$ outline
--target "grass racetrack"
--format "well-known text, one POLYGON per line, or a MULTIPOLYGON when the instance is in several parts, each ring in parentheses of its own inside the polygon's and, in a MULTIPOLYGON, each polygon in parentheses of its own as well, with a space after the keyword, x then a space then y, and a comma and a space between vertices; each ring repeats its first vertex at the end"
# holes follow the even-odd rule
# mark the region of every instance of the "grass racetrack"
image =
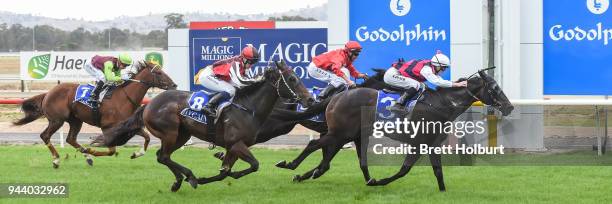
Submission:
MULTIPOLYGON (((70 147, 57 149, 62 157, 59 169, 52 169, 50 153, 45 146, 0 146, 1 157, 0 162, 0 183, 67 183, 69 187, 69 198, 0 198, 0 203, 46 203, 51 202, 74 203, 279 203, 464 203, 612 203, 612 167, 608 166, 479 166, 473 167, 445 166, 444 170, 447 192, 440 193, 430 166, 417 166, 405 177, 385 187, 367 187, 363 179, 354 150, 342 150, 332 162, 330 170, 321 178, 298 183, 291 183, 293 175, 304 172, 315 166, 321 158, 320 151, 314 153, 295 171, 276 168, 274 164, 280 160, 289 160, 297 156, 300 150, 286 150, 252 149, 260 164, 259 171, 238 180, 228 178, 223 181, 200 186, 193 190, 186 181, 177 193, 170 192, 170 186, 174 181, 174 177, 168 169, 156 161, 155 152, 159 147, 152 147, 145 156, 134 160, 129 159, 129 155, 138 148, 118 148, 119 157, 95 157, 93 167, 87 166, 83 156, 70 147)), ((188 147, 173 153, 173 159, 189 168, 199 177, 208 177, 217 173, 221 163, 211 155, 220 149, 210 150, 202 148, 188 147)), ((369 168, 375 178, 386 177, 397 171, 399 167, 378 166, 369 168)), ((239 160, 233 170, 246 169, 246 163, 239 160)))

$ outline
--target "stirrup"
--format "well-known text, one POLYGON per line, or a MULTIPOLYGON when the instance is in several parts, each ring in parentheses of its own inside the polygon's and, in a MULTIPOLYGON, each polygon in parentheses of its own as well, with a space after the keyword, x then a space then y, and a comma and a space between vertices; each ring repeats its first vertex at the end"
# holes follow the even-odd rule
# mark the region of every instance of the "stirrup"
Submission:
POLYGON ((409 110, 404 106, 396 105, 391 106, 387 107, 387 110, 398 113, 405 114, 409 113, 409 110))
POLYGON ((206 112, 204 113, 206 114, 213 117, 216 117, 217 111, 216 113, 216 108, 207 107, 203 107, 205 108, 202 108, 202 111, 206 112))

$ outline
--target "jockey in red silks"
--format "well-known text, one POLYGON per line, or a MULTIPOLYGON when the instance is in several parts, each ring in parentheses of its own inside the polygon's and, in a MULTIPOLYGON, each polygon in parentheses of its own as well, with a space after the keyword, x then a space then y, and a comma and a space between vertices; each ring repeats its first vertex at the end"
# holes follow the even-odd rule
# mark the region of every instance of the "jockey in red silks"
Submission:
POLYGON ((335 93, 343 91, 348 87, 354 87, 355 83, 349 79, 349 75, 358 78, 367 78, 367 76, 357 71, 353 65, 354 60, 355 61, 362 49, 361 45, 355 41, 350 41, 346 43, 344 48, 330 51, 314 57, 312 61, 307 68, 309 75, 314 78, 321 81, 327 82, 328 86, 320 93, 319 100, 321 101, 335 93))
POLYGON ((392 106, 387 109, 398 112, 405 112, 407 111, 405 107, 407 101, 414 97, 418 92, 422 83, 426 81, 440 87, 466 87, 468 82, 464 81, 456 83, 446 80, 439 76, 439 74, 446 70, 450 65, 450 59, 440 51, 438 50, 431 60, 413 60, 406 62, 402 59, 392 65, 385 73, 384 78, 384 82, 391 86, 404 90, 404 92, 397 102, 392 106))
POLYGON ((262 76, 252 79, 247 78, 245 75, 245 70, 249 69, 260 60, 260 55, 256 48, 250 45, 243 48, 240 55, 216 62, 208 66, 198 74, 196 80, 207 89, 216 93, 203 108, 204 111, 213 116, 216 115, 216 108, 220 102, 232 98, 235 94, 236 88, 240 88, 256 82, 262 80, 262 76))

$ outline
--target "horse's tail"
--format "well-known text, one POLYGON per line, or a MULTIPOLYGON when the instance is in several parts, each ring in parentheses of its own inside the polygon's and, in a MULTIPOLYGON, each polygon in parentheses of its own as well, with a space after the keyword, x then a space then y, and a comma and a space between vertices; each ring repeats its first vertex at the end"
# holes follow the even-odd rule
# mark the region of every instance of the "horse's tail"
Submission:
POLYGON ((324 100, 311 106, 303 112, 292 111, 283 109, 274 109, 274 110, 270 116, 271 117, 285 121, 299 121, 308 119, 313 117, 325 111, 330 102, 333 97, 329 97, 324 100))
POLYGON ((18 120, 12 122, 13 125, 15 125, 19 126, 27 124, 35 120, 44 116, 42 106, 42 102, 46 95, 46 93, 43 93, 27 99, 21 104, 21 110, 25 113, 25 117, 22 118, 18 120))
POLYGON ((143 113, 145 109, 146 105, 145 105, 138 108, 134 114, 127 119, 117 124, 108 130, 104 132, 104 137, 106 138, 105 143, 106 146, 109 147, 124 145, 128 141, 141 130, 144 125, 143 117, 143 113))

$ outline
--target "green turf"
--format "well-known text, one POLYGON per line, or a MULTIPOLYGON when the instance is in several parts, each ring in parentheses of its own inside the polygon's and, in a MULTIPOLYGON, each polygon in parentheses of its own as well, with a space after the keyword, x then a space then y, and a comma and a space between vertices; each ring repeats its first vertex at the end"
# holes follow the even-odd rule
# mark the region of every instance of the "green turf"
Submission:
MULTIPOLYGON (((301 167, 294 171, 275 168, 273 164, 280 160, 292 158, 297 155, 299 150, 278 150, 258 149, 252 150, 261 163, 261 170, 238 180, 230 178, 220 182, 200 186, 194 190, 185 182, 177 194, 168 191, 174 178, 168 169, 156 162, 154 153, 157 148, 153 148, 143 157, 132 161, 128 157, 135 148, 119 148, 119 157, 103 158, 96 158, 93 167, 87 166, 83 157, 70 148, 59 149, 62 159, 60 169, 52 169, 50 156, 45 146, 0 146, 1 157, 0 162, 0 183, 25 182, 60 182, 69 184, 70 198, 37 199, 29 198, 0 198, 0 203, 54 202, 71 203, 224 203, 409 203, 584 203, 612 203, 612 167, 581 166, 557 167, 544 166, 534 167, 485 166, 471 167, 449 166, 444 168, 447 189, 445 193, 438 192, 435 178, 429 166, 417 166, 405 177, 387 186, 381 187, 366 187, 353 150, 343 150, 336 157, 329 172, 317 180, 312 180, 301 183, 292 183, 291 179, 294 174, 303 172, 314 166, 321 159, 319 151, 304 162, 301 167)), ((184 150, 179 150, 173 155, 176 161, 192 169, 197 176, 210 176, 216 173, 221 163, 211 156, 215 151, 199 148, 189 147, 184 150)), ((395 172, 397 167, 378 167, 371 167, 372 174, 378 178, 395 172)), ((236 169, 246 168, 245 162, 238 162, 236 169)))

